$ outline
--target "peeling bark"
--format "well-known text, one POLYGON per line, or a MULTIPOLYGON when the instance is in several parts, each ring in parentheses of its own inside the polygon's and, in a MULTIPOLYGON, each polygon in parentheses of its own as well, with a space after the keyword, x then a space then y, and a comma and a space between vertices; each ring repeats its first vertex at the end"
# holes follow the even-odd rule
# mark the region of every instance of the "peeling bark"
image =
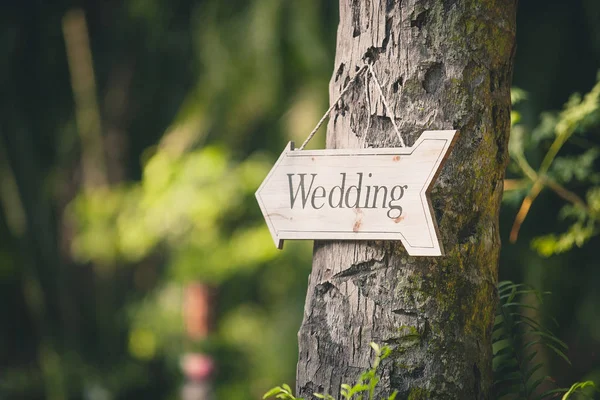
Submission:
MULTIPOLYGON (((460 136, 432 191, 432 200, 447 256, 437 258, 408 256, 399 242, 316 242, 303 323, 299 333, 298 395, 312 399, 312 393, 326 391, 338 398, 340 383, 353 383, 372 360, 369 343, 388 344, 394 351, 382 366, 379 396, 398 390, 398 399, 489 399, 492 380, 491 363, 491 336, 496 300, 497 265, 499 252, 498 215, 507 158, 507 146, 510 124, 510 88, 515 40, 516 0, 341 0, 335 67, 330 86, 330 98, 334 99, 367 59, 371 60, 399 128, 409 147, 425 129, 459 129, 460 136)), ((327 148, 395 147, 399 143, 373 83, 366 84, 363 76, 335 109, 328 126, 327 148)))

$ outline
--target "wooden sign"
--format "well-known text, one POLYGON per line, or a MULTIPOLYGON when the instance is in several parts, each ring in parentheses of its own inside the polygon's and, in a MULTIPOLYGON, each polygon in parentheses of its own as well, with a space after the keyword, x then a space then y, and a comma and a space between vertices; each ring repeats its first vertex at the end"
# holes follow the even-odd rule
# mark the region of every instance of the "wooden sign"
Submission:
POLYGON ((287 146, 270 172, 256 192, 256 197, 277 247, 282 249, 283 239, 397 240, 401 240, 410 256, 443 256, 443 248, 438 239, 437 227, 428 194, 457 136, 457 130, 439 131, 425 131, 412 147, 324 150, 293 150, 293 142, 287 146))

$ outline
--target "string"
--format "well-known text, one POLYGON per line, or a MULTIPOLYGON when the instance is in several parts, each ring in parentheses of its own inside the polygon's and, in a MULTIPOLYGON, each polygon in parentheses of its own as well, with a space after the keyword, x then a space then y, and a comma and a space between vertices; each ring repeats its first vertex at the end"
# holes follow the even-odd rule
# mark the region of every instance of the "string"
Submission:
POLYGON ((374 70, 371 63, 367 63, 367 66, 375 82, 380 94, 382 101, 390 120, 391 121, 398 138, 400 142, 400 147, 405 147, 405 144, 400 133, 395 121, 395 118, 391 111, 390 107, 388 105, 381 86, 378 80, 374 70))
POLYGON ((346 86, 341 92, 336 100, 331 105, 319 121, 316 126, 312 131, 304 142, 300 147, 299 150, 303 150, 306 145, 312 138, 316 133, 326 119, 337 104, 355 82, 357 78, 365 72, 367 68, 366 64, 358 71, 354 77, 350 80, 346 86))
POLYGON ((366 137, 371 125, 371 118, 372 110, 370 96, 369 87, 369 83, 368 79, 365 79, 365 83, 364 87, 365 91, 365 96, 368 110, 367 111, 367 125, 365 129, 365 139, 366 137))
MULTIPOLYGON (((396 123, 394 115, 393 115, 384 95, 383 90, 376 75, 371 63, 367 62, 365 64, 347 84, 319 121, 315 127, 298 150, 303 150, 304 148, 313 137, 322 125, 325 120, 341 99, 356 81, 358 77, 364 73, 368 69, 375 82, 379 92, 382 102, 400 142, 400 147, 406 147, 396 123)), ((365 81, 365 92, 369 110, 368 109, 367 131, 371 124, 371 105, 368 87, 368 78, 365 81)))

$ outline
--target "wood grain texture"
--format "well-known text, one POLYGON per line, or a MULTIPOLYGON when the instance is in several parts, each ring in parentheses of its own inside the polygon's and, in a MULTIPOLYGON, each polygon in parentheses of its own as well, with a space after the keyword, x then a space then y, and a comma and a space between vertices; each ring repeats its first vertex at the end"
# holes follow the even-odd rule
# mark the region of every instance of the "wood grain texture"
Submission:
MULTIPOLYGON (((336 98, 341 89, 368 60, 372 61, 395 120, 410 147, 424 130, 455 129, 461 132, 456 144, 432 190, 431 197, 446 253, 445 257, 410 257, 399 243, 382 241, 362 242, 316 241, 303 322, 299 334, 299 357, 297 373, 297 393, 309 400, 315 392, 329 391, 338 399, 340 383, 353 383, 372 360, 369 341, 391 345, 393 355, 383 363, 380 396, 399 390, 398 399, 491 399, 491 336, 496 300, 497 265, 500 243, 498 232, 498 214, 505 168, 510 124, 510 87, 514 49, 516 0, 341 0, 335 67, 330 86, 330 99, 336 98)), ((335 108, 328 125, 327 148, 338 149, 397 146, 398 140, 372 83, 360 77, 354 87, 335 108)))
POLYGON ((437 227, 429 197, 430 190, 450 151, 457 136, 454 130, 424 132, 412 147, 335 150, 293 150, 293 144, 288 145, 255 194, 275 243, 280 249, 285 239, 400 240, 409 254, 415 256, 439 256, 443 254, 443 247, 438 238, 437 227))

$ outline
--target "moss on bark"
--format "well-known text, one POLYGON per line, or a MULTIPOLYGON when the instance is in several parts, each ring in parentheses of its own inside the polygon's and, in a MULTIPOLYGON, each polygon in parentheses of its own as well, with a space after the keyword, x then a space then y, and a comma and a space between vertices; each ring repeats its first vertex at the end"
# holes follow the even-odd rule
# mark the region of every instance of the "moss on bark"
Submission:
MULTIPOLYGON (((310 398, 312 393, 325 390, 337 397, 340 383, 352 383, 370 363, 369 342, 387 343, 394 350, 382 365, 381 395, 387 395, 398 389, 398 399, 488 399, 491 382, 491 333, 496 302, 495 289, 499 248, 498 217, 507 152, 510 118, 510 85, 514 44, 516 3, 511 0, 395 0, 364 2, 341 0, 335 71, 344 63, 342 76, 332 77, 331 96, 336 98, 343 84, 362 66, 365 54, 374 59, 374 66, 402 133, 409 145, 426 129, 459 129, 460 137, 431 194, 432 201, 446 255, 439 258, 409 257, 399 242, 316 242, 303 324, 299 333, 299 357, 297 383, 299 394, 310 398)), ((369 108, 362 83, 346 97, 329 122, 327 142, 329 148, 398 146, 388 115, 378 100, 369 108), (372 110, 372 125, 367 129, 366 110, 372 110)), ((369 99, 377 99, 379 94, 372 92, 369 99)))

